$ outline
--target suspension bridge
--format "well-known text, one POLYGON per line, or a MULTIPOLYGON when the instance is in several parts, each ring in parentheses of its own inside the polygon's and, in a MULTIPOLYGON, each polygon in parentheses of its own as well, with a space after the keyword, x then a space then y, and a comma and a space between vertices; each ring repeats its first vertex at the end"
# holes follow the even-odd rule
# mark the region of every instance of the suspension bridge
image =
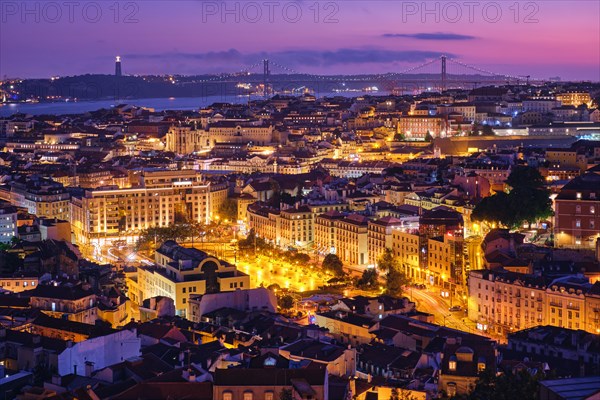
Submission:
POLYGON ((266 59, 260 60, 233 73, 226 73, 202 80, 201 82, 239 82, 251 77, 252 81, 260 83, 264 89, 264 95, 277 93, 276 85, 286 82, 316 84, 342 88, 346 85, 364 83, 370 88, 402 94, 418 91, 429 90, 443 91, 453 89, 472 89, 478 87, 494 85, 522 85, 537 84, 544 81, 525 75, 513 75, 495 72, 464 63, 457 59, 445 56, 441 56, 401 71, 381 74, 341 75, 320 75, 302 72, 282 64, 276 60, 266 59))

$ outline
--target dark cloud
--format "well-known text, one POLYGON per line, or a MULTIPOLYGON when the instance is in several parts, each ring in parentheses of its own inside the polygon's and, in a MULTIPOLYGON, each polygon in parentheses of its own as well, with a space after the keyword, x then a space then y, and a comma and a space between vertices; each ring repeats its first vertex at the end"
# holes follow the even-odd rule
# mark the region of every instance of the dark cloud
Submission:
POLYGON ((438 32, 436 33, 415 33, 411 34, 407 33, 387 33, 382 35, 383 37, 390 38, 410 38, 420 40, 445 41, 458 41, 471 40, 478 39, 474 36, 466 35, 459 34, 438 32))

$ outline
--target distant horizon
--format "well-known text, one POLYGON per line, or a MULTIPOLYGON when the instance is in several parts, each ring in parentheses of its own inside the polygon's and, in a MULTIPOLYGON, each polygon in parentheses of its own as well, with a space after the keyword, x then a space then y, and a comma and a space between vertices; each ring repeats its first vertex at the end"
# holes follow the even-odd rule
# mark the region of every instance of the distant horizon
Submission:
MULTIPOLYGON (((299 75, 329 77, 340 76, 363 76, 368 77, 380 75, 383 76, 395 74, 399 74, 399 71, 391 71, 384 72, 365 72, 355 73, 330 71, 318 74, 314 73, 298 71, 294 72, 285 72, 283 71, 271 72, 271 76, 299 75)), ((239 74, 244 71, 231 72, 233 71, 217 71, 190 73, 174 73, 170 72, 156 73, 140 73, 124 71, 122 76, 136 77, 155 76, 159 77, 170 76, 190 77, 199 76, 226 75, 232 75, 239 74)), ((99 72, 86 72, 73 74, 42 76, 8 76, 4 74, 0 77, 0 81, 15 80, 49 80, 53 78, 69 78, 88 75, 93 75, 114 76, 114 72, 107 71, 105 72, 97 71, 99 72)), ((534 76, 530 77, 530 81, 552 81, 558 78, 557 83, 565 82, 580 83, 590 82, 593 83, 600 83, 600 75, 596 80, 580 78, 578 79, 567 79, 557 74, 542 77, 534 76)), ((435 75, 440 73, 432 71, 430 72, 410 72, 402 74, 403 76, 410 75, 435 75)), ((463 76, 486 76, 485 73, 474 71, 463 76)), ((262 72, 252 70, 249 75, 256 76, 261 76, 262 72)), ((518 76, 523 82, 527 80, 527 76, 518 76)), ((500 80, 501 75, 497 74, 498 83, 506 84, 500 80)), ((121 56, 121 63, 124 68, 124 57, 121 56)), ((449 77, 459 75, 448 72, 449 77)), ((507 74, 507 76, 516 76, 518 75, 507 74)))
POLYGON ((497 73, 546 79, 558 76, 564 81, 600 81, 600 2, 583 0, 530 2, 457 2, 444 0, 423 2, 393 0, 304 2, 295 0, 267 2, 158 0, 150 2, 88 2, 82 3, 2 2, 0 12, 0 78, 6 76, 30 79, 89 74, 111 74, 114 70, 114 57, 120 55, 123 61, 123 75, 192 75, 239 71, 261 59, 268 58, 301 73, 325 75, 340 74, 378 74, 401 71, 445 54, 467 64, 497 73))

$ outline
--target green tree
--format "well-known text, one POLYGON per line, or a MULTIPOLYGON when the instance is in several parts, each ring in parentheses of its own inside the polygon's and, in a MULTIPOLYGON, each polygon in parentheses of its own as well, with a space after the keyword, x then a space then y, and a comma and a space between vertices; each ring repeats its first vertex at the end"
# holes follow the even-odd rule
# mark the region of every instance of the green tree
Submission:
POLYGON ((508 194, 500 192, 482 200, 475 208, 471 217, 473 221, 479 221, 494 222, 509 228, 516 228, 526 223, 532 223, 549 218, 553 215, 550 193, 545 187, 543 178, 537 169, 526 166, 518 166, 513 169, 506 182, 512 188, 508 194))
POLYGON ((225 220, 226 219, 230 221, 234 222, 238 220, 238 211, 237 202, 230 198, 227 198, 219 208, 218 213, 221 219, 225 220))
POLYGON ((455 397, 467 400, 510 400, 518 398, 536 400, 539 398, 539 381, 545 378, 542 372, 532 376, 528 371, 522 371, 515 373, 508 371, 504 373, 497 374, 491 370, 487 370, 481 373, 473 389, 467 396, 455 397))
POLYGON ((378 269, 383 272, 388 272, 391 270, 400 270, 401 265, 397 259, 394 255, 393 250, 389 248, 386 248, 378 259, 377 264, 378 269))
POLYGON ((324 259, 322 263, 322 269, 332 272, 336 276, 340 277, 345 275, 343 268, 343 264, 337 255, 333 254, 328 254, 324 259))
POLYGON ((492 126, 486 124, 482 126, 481 133, 484 136, 494 136, 495 134, 494 130, 493 130, 492 126))
POLYGON ((378 276, 376 268, 366 268, 363 272, 362 276, 357 282, 357 286, 362 289, 372 289, 377 287, 378 281, 378 276))
POLYGON ((378 266, 379 270, 386 273, 385 277, 386 283, 386 294, 398 297, 402 295, 404 286, 410 284, 409 280, 403 272, 402 272, 400 263, 390 248, 386 248, 378 260, 378 266))
POLYGON ((288 294, 286 294, 279 299, 279 306, 284 310, 288 310, 292 308, 294 304, 294 300, 292 296, 288 294))

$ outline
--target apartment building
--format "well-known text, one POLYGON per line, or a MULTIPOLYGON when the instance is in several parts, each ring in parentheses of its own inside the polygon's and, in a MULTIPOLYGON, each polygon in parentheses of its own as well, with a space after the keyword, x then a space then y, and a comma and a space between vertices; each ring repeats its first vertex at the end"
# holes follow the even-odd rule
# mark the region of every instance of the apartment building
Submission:
MULTIPOLYGON (((283 248, 293 247, 307 249, 322 247, 322 241, 315 245, 315 221, 317 216, 329 212, 339 212, 347 209, 348 205, 344 203, 330 202, 332 203, 320 203, 299 205, 282 210, 268 206, 265 203, 258 202, 249 205, 247 211, 249 227, 255 230, 257 235, 283 248)), ((325 240, 321 236, 319 240, 325 240)), ((323 228, 319 226, 318 230, 323 228)))
POLYGON ((73 197, 71 204, 71 223, 76 242, 80 244, 102 243, 115 238, 125 238, 132 241, 143 230, 153 226, 168 226, 176 222, 185 220, 206 223, 216 216, 219 208, 227 198, 228 187, 226 183, 216 183, 202 181, 201 176, 194 171, 185 170, 181 171, 144 171, 141 176, 140 185, 123 189, 112 187, 85 191, 82 195, 73 197))
POLYGON ((392 231, 392 248, 394 253, 398 258, 402 266, 404 272, 411 280, 419 282, 424 280, 426 275, 425 269, 421 269, 419 264, 420 244, 420 240, 417 229, 407 229, 397 228, 392 231))
POLYGON ((28 212, 37 216, 42 217, 62 219, 68 219, 69 215, 69 203, 70 195, 66 190, 63 185, 50 179, 36 176, 30 177, 22 177, 10 182, 6 185, 0 188, 0 197, 15 206, 26 208, 28 212))
POLYGON ((401 134, 404 134, 408 140, 425 140, 427 133, 434 137, 439 137, 446 134, 448 130, 448 122, 446 117, 436 116, 414 115, 416 116, 403 116, 399 119, 397 131, 401 134))
POLYGON ((469 285, 468 318, 478 323, 478 328, 504 334, 541 325, 548 325, 571 329, 581 329, 593 333, 600 332, 600 311, 598 299, 600 291, 600 283, 591 284, 586 277, 571 275, 553 279, 501 270, 479 270, 469 272, 469 285))
POLYGON ((17 236, 18 233, 17 228, 17 208, 6 203, 2 203, 0 206, 0 243, 7 243, 11 241, 13 237, 17 236))
POLYGON ((389 216, 374 220, 368 221, 368 232, 367 236, 368 240, 368 250, 370 263, 375 264, 386 248, 392 249, 393 245, 393 232, 395 228, 404 226, 405 222, 397 218, 389 216))
POLYGON ((37 276, 27 275, 29 276, 21 275, 11 275, 9 276, 0 276, 0 291, 4 290, 16 293, 27 291, 36 287, 39 283, 39 279, 37 276))
POLYGON ((316 216, 314 226, 314 248, 322 254, 335 253, 335 243, 336 239, 335 230, 335 221, 345 218, 345 214, 344 214, 334 210, 316 216))
POLYGON ((137 268, 137 274, 130 275, 127 279, 127 285, 132 300, 139 304, 152 297, 159 296, 170 297, 174 302, 177 315, 185 317, 188 306, 188 299, 191 294, 198 294, 226 292, 250 288, 250 276, 238 270, 235 266, 211 256, 204 252, 193 248, 185 248, 172 241, 165 241, 155 253, 155 266, 145 266, 137 268))
POLYGON ((301 206, 289 208, 280 211, 280 234, 275 244, 282 247, 307 248, 312 246, 313 242, 313 213, 309 206, 305 205, 301 206))
POLYGON ((563 247, 594 248, 600 235, 600 173, 594 172, 587 172, 566 184, 560 191, 554 201, 555 220, 554 229, 555 247, 563 247))
POLYGON ((576 149, 547 149, 545 153, 545 158, 549 163, 551 168, 569 167, 576 168, 582 173, 586 170, 587 166, 587 159, 585 154, 580 152, 576 149))
POLYGON ((33 289, 26 292, 30 299, 30 306, 41 310, 46 314, 55 318, 60 318, 82 323, 93 324, 96 322, 98 314, 96 294, 92 291, 78 286, 72 286, 36 285, 33 289))
POLYGON ((336 253, 342 262, 347 265, 360 266, 365 266, 369 264, 368 239, 368 218, 358 214, 352 214, 342 219, 336 220, 334 225, 336 237, 336 253))

